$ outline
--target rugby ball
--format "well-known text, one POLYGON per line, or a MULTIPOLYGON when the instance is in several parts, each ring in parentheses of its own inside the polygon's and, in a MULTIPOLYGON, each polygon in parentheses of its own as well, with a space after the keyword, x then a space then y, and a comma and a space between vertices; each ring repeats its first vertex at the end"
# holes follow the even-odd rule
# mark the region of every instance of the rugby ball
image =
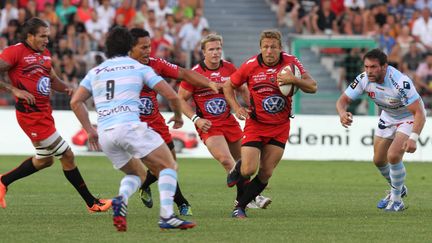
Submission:
MULTIPOLYGON (((282 68, 280 72, 281 74, 285 74, 286 72, 290 72, 294 74, 297 78, 301 78, 301 76, 300 69, 294 64, 290 64, 292 65, 288 65, 282 68)), ((282 94, 286 96, 292 96, 295 92, 297 88, 296 89, 295 85, 289 84, 285 84, 283 85, 279 85, 279 88, 282 94)))

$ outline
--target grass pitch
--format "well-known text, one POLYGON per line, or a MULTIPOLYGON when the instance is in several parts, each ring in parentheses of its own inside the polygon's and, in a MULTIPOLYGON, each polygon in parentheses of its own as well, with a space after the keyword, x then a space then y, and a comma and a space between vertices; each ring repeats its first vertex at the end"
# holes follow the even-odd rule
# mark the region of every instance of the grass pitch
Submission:
MULTIPOLYGON (((156 184, 152 186, 155 205, 152 209, 144 208, 137 193, 129 200, 128 231, 124 233, 116 232, 112 224, 111 213, 89 214, 83 201, 64 177, 58 161, 51 167, 10 185, 6 198, 9 207, 0 210, 0 242, 198 242, 429 242, 432 238, 432 197, 430 187, 432 179, 432 163, 406 163, 408 175, 407 180, 409 195, 404 201, 409 208, 401 213, 386 213, 374 207, 387 188, 385 181, 371 163, 337 162, 282 161, 277 168, 264 195, 272 198, 273 202, 267 210, 253 209, 246 211, 249 217, 244 220, 231 219, 231 214, 235 192, 235 188, 228 188, 225 183, 225 172, 216 160, 204 159, 179 159, 180 168, 179 177, 182 191, 193 206, 194 217, 186 217, 199 225, 192 230, 161 232, 157 226, 159 203, 156 184)), ((77 157, 77 164, 92 193, 97 194, 102 198, 111 198, 117 194, 122 173, 114 170, 106 157, 77 157)), ((0 160, 0 174, 17 166, 26 157, 2 156, 0 160)))

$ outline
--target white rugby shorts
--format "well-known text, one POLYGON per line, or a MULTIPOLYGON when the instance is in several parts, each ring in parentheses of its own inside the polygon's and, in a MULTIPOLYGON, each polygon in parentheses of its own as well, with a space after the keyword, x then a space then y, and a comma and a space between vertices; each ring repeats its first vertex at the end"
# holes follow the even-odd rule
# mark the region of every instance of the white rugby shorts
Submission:
POLYGON ((399 121, 393 121, 390 119, 386 119, 386 117, 385 116, 381 116, 378 124, 378 128, 375 131, 375 135, 382 138, 389 139, 393 139, 395 136, 396 132, 400 132, 407 135, 408 136, 410 135, 412 130, 414 121, 412 116, 402 119, 399 121))
POLYGON ((138 158, 142 158, 146 156, 164 143, 164 141, 158 133, 148 127, 146 123, 142 122, 137 123, 128 123, 104 130, 98 130, 99 142, 103 151, 112 162, 114 169, 120 169, 133 157, 138 158))

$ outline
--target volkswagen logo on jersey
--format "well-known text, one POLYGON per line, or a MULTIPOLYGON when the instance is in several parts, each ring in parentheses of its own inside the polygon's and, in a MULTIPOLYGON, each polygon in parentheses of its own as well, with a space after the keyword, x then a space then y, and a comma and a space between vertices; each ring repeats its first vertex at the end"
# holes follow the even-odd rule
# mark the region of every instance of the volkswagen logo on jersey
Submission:
POLYGON ((270 113, 277 113, 283 110, 286 104, 286 102, 284 98, 279 96, 270 96, 263 99, 262 104, 264 110, 270 113))
POLYGON ((45 96, 49 96, 50 95, 51 85, 50 78, 48 77, 42 77, 38 80, 37 87, 37 91, 41 94, 45 96))
POLYGON ((154 110, 154 106, 151 98, 147 97, 141 97, 140 99, 142 106, 140 108, 140 114, 145 116, 148 115, 152 114, 153 110, 154 110))
POLYGON ((226 111, 227 107, 227 105, 225 99, 221 98, 213 98, 215 99, 211 99, 206 102, 205 103, 205 110, 209 113, 213 115, 218 115, 222 114, 226 111))

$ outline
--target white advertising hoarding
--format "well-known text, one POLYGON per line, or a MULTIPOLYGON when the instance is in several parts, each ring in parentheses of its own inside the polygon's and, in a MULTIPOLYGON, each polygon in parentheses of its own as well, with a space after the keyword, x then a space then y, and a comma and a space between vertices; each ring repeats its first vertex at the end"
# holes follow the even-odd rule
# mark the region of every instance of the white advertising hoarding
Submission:
MULTIPOLYGON (((326 116, 299 115, 292 119, 289 141, 286 147, 283 159, 308 160, 363 160, 368 161, 372 159, 373 148, 372 144, 373 140, 373 133, 377 126, 378 117, 355 116, 353 124, 349 129, 345 129, 340 125, 338 116, 326 116)), ((0 116, 2 121, 0 141, 0 154, 7 155, 30 155, 35 153, 30 141, 22 131, 16 121, 14 110, 0 110, 0 116)), ((54 111, 53 115, 56 122, 56 126, 59 132, 71 146, 74 152, 78 155, 88 154, 86 146, 77 146, 73 144, 71 139, 81 128, 80 124, 71 111, 54 111)), ((416 161, 432 161, 432 129, 431 125, 432 119, 429 117, 418 142, 418 150, 413 154, 406 154, 403 160, 416 161)), ((179 157, 210 157, 211 155, 200 141, 197 147, 192 149, 184 149, 179 155, 179 157)), ((193 124, 190 120, 184 117, 185 121, 184 126, 181 130, 189 132, 195 132, 193 124)), ((91 112, 90 115, 92 121, 96 122, 96 113, 91 112)), ((170 117, 171 113, 164 113, 165 118, 170 117)))

